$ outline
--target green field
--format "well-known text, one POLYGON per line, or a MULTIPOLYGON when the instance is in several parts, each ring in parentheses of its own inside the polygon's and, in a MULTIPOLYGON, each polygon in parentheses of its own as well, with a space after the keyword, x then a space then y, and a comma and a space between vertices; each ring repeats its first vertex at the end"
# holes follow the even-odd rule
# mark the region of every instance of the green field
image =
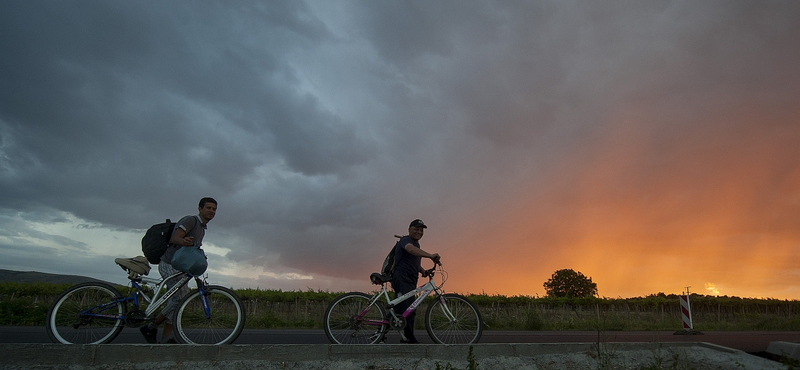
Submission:
MULTIPOLYGON (((563 298, 467 294, 468 298, 476 304, 484 319, 487 330, 676 330, 682 330, 679 298, 675 295, 658 294, 645 297, 625 298, 563 298)), ((749 331, 759 330, 800 331, 800 301, 693 295, 690 299, 695 330, 749 331)), ((248 328, 321 328, 323 314, 329 302, 341 293, 317 291, 291 291, 248 289, 237 289, 237 293, 245 304, 248 328)), ((50 303, 70 285, 62 284, 0 282, 0 326, 44 326, 50 303)), ((418 310, 422 316, 427 305, 423 304, 418 310)), ((130 288, 119 286, 123 294, 130 288)), ((421 325, 423 320, 416 320, 421 325)))

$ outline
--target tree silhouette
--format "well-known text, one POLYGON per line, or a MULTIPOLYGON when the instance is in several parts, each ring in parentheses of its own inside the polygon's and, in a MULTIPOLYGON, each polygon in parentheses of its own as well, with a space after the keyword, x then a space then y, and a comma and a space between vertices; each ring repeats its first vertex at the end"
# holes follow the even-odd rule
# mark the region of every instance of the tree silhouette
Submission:
POLYGON ((546 281, 543 285, 548 296, 573 298, 576 297, 593 297, 597 295, 597 284, 593 282, 591 278, 584 275, 571 269, 562 269, 554 272, 550 279, 546 281))

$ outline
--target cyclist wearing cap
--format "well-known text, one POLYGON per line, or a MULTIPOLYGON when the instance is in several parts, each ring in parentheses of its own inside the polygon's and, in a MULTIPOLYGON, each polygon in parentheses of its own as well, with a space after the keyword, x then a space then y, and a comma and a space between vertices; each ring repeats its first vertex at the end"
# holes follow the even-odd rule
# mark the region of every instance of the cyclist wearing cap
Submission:
MULTIPOLYGON (((422 257, 431 259, 435 263, 439 263, 440 257, 438 253, 429 253, 421 249, 419 241, 422 237, 427 226, 419 219, 414 219, 409 226, 408 235, 401 238, 395 248, 395 259, 396 263, 391 283, 396 297, 416 289, 418 281, 419 274, 425 271, 421 265, 421 261, 422 257)), ((401 343, 419 343, 414 335, 414 325, 415 311, 407 319, 404 331, 404 338, 401 339, 401 343)), ((410 298, 394 307, 395 313, 401 315, 414 302, 410 298)))

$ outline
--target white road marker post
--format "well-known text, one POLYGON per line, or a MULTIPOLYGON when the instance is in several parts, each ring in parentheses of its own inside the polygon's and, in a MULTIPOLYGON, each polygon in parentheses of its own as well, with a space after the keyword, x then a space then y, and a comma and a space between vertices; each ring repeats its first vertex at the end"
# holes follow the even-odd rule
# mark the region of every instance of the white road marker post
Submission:
POLYGON ((687 286, 685 292, 679 296, 680 300, 681 314, 683 326, 684 331, 679 331, 674 334, 679 335, 679 334, 686 335, 694 335, 701 334, 703 333, 694 330, 693 327, 692 315, 691 310, 691 306, 689 298, 690 295, 689 290, 690 286, 687 286))

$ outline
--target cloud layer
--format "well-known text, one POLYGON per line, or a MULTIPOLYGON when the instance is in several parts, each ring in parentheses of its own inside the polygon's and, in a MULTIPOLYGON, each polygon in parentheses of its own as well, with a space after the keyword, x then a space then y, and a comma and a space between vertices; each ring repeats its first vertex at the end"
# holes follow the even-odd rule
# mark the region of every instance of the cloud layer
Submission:
POLYGON ((142 230, 160 219, 194 213, 198 198, 212 195, 221 203, 206 240, 216 277, 237 286, 290 289, 366 290, 366 278, 411 219, 422 218, 431 226, 421 245, 444 256, 451 291, 542 295, 542 284, 556 269, 573 268, 593 278, 604 296, 629 296, 713 286, 719 294, 797 298, 800 209, 800 65, 799 5, 789 0, 765 3, 696 2, 461 2, 284 1, 264 3, 83 3, 7 1, 0 4, 0 151, 0 254, 7 256, 1 268, 66 273, 120 275, 110 261, 121 255, 136 255, 142 230))

